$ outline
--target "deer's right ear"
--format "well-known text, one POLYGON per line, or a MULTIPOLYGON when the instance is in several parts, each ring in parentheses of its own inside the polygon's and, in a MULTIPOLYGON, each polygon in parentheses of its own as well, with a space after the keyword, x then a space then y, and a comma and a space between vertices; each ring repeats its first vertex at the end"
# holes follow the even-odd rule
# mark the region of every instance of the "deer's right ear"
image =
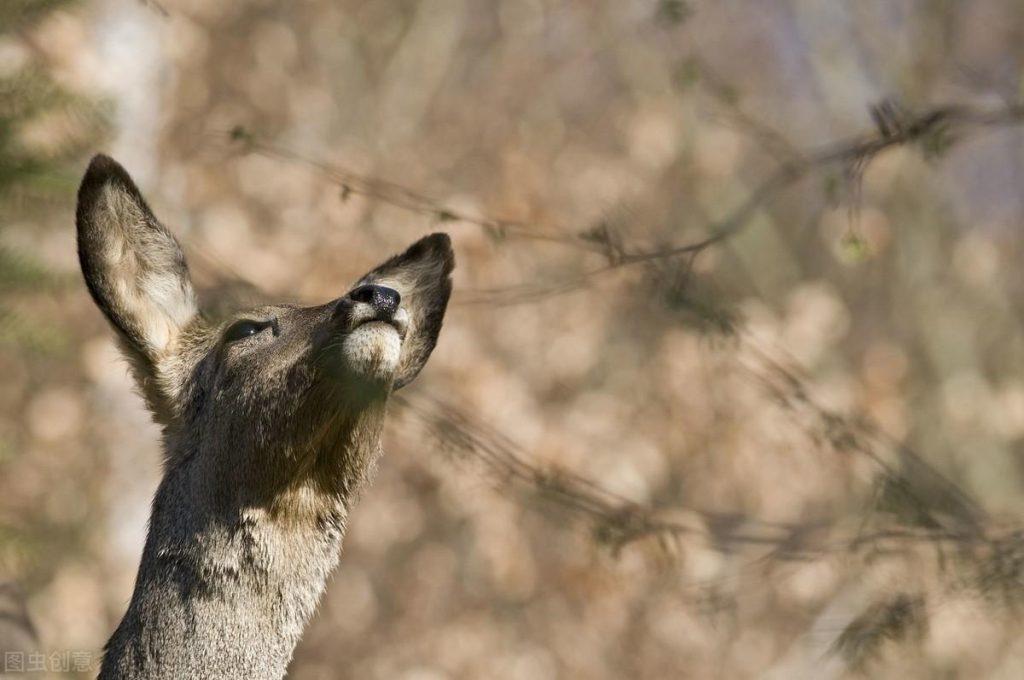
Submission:
POLYGON ((128 174, 115 160, 98 154, 92 159, 79 190, 76 216, 79 258, 85 280, 92 297, 118 333, 144 393, 154 411, 163 409, 169 387, 161 365, 173 355, 179 335, 198 313, 195 295, 182 250, 173 236, 156 219, 128 174))

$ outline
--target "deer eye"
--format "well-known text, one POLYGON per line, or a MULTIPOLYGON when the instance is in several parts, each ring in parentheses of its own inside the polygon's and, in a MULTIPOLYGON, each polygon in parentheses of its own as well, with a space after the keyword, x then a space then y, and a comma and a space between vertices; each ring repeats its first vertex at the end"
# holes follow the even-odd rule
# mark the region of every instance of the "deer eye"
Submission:
POLYGON ((256 335, 263 330, 273 325, 272 321, 264 321, 242 320, 231 325, 224 334, 224 341, 230 343, 245 339, 256 335))

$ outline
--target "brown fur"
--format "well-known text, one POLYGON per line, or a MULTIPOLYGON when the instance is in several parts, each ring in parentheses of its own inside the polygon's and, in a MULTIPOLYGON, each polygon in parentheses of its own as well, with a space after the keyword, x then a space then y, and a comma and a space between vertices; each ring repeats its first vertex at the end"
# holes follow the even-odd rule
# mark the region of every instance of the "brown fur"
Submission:
POLYGON ((144 398, 163 429, 166 469, 153 503, 148 537, 129 610, 108 643, 100 678, 280 678, 284 673, 294 648, 336 562, 349 511, 378 458, 387 396, 416 377, 435 346, 450 292, 453 255, 446 234, 426 236, 361 279, 399 290, 403 324, 365 323, 376 312, 346 296, 310 309, 278 304, 243 311, 223 323, 212 323, 199 312, 184 256, 173 236, 157 221, 123 167, 101 155, 91 163, 80 189, 77 216, 79 255, 85 280, 95 301, 116 330, 144 398), (229 343, 223 333, 235 322, 246 318, 264 324, 258 332, 229 343))

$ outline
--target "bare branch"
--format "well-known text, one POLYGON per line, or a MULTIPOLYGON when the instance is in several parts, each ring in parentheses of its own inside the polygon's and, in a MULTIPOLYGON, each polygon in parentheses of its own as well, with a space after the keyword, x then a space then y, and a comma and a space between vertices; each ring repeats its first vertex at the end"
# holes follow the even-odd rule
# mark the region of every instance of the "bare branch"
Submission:
POLYGON ((973 499, 913 451, 889 439, 875 427, 827 410, 814 401, 803 379, 748 341, 747 346, 757 361, 742 368, 787 408, 808 415, 811 438, 828 444, 837 455, 865 455, 877 468, 882 490, 872 495, 860 527, 852 532, 844 529, 846 516, 821 517, 793 523, 769 521, 730 511, 683 504, 672 507, 651 507, 613 493, 581 475, 560 468, 539 466, 509 437, 438 398, 395 396, 400 407, 412 414, 433 434, 442 452, 479 464, 501 492, 523 492, 555 505, 592 524, 597 539, 617 551, 635 541, 655 536, 674 540, 701 536, 725 554, 745 548, 763 548, 762 562, 802 560, 829 554, 888 554, 905 552, 919 546, 950 546, 962 553, 987 549, 1008 542, 1015 546, 1023 529, 998 525, 973 499), (894 449, 888 461, 880 448, 894 449))
MULTIPOLYGON (((742 231, 761 208, 773 198, 813 173, 837 165, 842 166, 851 176, 859 177, 880 154, 897 147, 919 144, 926 155, 937 157, 973 132, 1020 125, 1024 120, 1024 104, 1012 104, 989 110, 960 105, 936 106, 914 115, 891 104, 884 103, 871 108, 877 129, 848 139, 828 143, 804 153, 795 150, 787 144, 786 160, 780 161, 776 170, 754 187, 746 199, 726 217, 711 225, 708 237, 694 242, 646 251, 628 251, 620 244, 611 244, 592 228, 569 233, 564 230, 543 229, 519 220, 467 214, 440 203, 417 191, 387 180, 360 174, 340 166, 311 159, 288 149, 263 141, 243 127, 235 127, 228 135, 243 153, 254 153, 284 161, 300 163, 315 170, 339 186, 342 198, 357 194, 437 220, 471 224, 486 230, 497 238, 513 238, 565 245, 604 255, 609 263, 563 281, 470 291, 463 294, 462 304, 517 304, 531 302, 581 289, 592 279, 625 267, 678 257, 692 258, 742 231)), ((745 125, 771 137, 773 146, 778 147, 780 137, 744 114, 735 113, 745 125)))

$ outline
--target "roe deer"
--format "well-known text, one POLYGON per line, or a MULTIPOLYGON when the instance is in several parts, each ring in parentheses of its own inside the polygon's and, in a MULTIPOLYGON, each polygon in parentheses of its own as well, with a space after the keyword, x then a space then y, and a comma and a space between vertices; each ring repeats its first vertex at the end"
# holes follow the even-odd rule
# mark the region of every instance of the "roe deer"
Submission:
POLYGON ((78 194, 77 221, 79 261, 90 293, 115 330, 144 400, 163 430, 164 471, 153 502, 147 539, 128 611, 107 644, 99 678, 279 678, 284 675, 294 649, 336 563, 349 511, 380 453, 380 437, 388 395, 418 375, 436 343, 451 290, 454 257, 447 234, 428 235, 368 273, 345 296, 319 306, 270 305, 242 311, 225 323, 213 323, 199 312, 183 253, 173 235, 158 222, 124 168, 101 154, 91 161, 78 194))

